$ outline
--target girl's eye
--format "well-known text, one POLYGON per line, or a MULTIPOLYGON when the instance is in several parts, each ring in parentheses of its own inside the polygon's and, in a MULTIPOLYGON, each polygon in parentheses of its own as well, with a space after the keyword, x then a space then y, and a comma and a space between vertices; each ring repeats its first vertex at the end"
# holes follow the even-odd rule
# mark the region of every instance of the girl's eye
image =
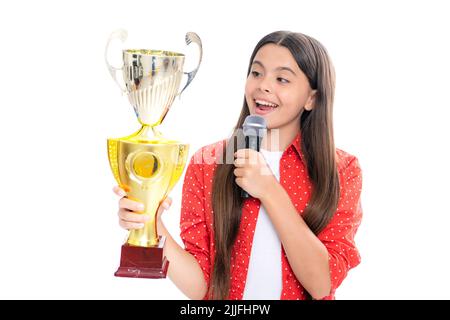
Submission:
POLYGON ((256 71, 252 71, 251 74, 255 77, 259 76, 260 74, 260 73, 256 71))
POLYGON ((277 78, 278 81, 282 83, 288 83, 290 82, 286 79, 282 78, 278 77, 280 78, 277 78))

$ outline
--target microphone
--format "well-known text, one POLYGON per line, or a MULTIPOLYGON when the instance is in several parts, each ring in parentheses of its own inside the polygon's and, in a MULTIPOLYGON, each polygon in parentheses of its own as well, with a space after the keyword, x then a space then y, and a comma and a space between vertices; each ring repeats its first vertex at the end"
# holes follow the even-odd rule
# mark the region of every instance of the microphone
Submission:
MULTIPOLYGON (((243 132, 245 139, 245 149, 251 149, 255 150, 259 152, 262 139, 266 135, 267 125, 265 120, 263 117, 256 115, 250 115, 246 117, 243 126, 243 132)), ((245 190, 241 189, 241 197, 245 198, 249 198, 250 196, 245 190)))

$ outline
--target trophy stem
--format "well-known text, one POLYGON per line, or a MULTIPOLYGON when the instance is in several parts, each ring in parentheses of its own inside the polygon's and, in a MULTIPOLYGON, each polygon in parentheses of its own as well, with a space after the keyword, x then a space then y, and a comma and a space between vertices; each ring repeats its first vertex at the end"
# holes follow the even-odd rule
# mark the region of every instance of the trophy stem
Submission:
POLYGON ((151 126, 144 124, 143 124, 140 130, 136 133, 137 137, 139 137, 146 140, 154 140, 156 139, 158 140, 163 137, 162 136, 160 132, 156 129, 156 126, 151 126))
POLYGON ((135 143, 159 143, 163 140, 165 140, 162 136, 161 132, 159 132, 156 128, 156 126, 152 126, 144 124, 142 124, 142 126, 138 131, 128 136, 121 139, 126 140, 135 143))
POLYGON ((128 238, 127 243, 130 245, 145 247, 155 247, 159 245, 157 230, 156 219, 156 213, 150 212, 150 220, 146 222, 143 228, 131 230, 128 238))

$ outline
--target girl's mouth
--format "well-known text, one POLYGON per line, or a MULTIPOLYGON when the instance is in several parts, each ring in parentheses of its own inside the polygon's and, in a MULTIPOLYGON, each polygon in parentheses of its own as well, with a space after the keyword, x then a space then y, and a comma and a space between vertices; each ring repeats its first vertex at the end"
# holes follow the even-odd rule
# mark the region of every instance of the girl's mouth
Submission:
POLYGON ((267 101, 257 99, 255 100, 256 108, 255 112, 258 114, 262 115, 270 113, 278 107, 278 105, 267 101))

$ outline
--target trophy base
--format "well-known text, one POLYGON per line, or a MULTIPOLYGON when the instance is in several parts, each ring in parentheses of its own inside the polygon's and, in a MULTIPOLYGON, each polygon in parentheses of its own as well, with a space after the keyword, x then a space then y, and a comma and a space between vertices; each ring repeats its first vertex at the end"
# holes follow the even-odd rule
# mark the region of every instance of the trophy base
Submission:
POLYGON ((169 261, 163 255, 163 249, 166 237, 160 237, 158 246, 152 247, 144 247, 134 246, 127 244, 122 245, 120 266, 114 275, 117 277, 142 278, 159 279, 166 278, 169 261))

